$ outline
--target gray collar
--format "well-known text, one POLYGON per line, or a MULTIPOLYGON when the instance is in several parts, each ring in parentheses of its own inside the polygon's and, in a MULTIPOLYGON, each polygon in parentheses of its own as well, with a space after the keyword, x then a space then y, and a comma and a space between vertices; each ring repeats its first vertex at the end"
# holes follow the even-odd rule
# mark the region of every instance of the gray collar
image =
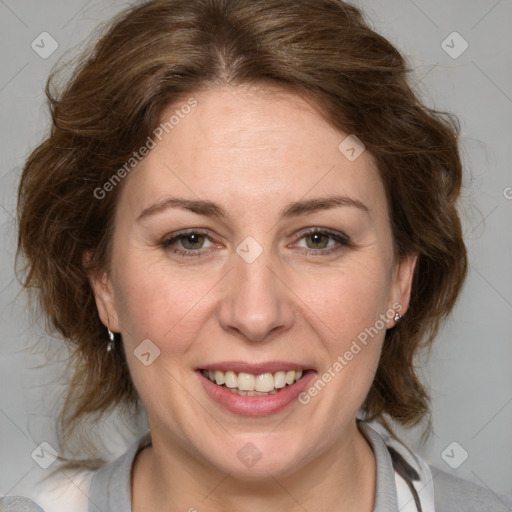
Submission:
POLYGON ((394 468, 393 467, 391 457, 384 441, 380 435, 375 430, 362 420, 358 420, 358 426, 360 431, 364 435, 371 447, 376 460, 376 469, 377 467, 375 502, 373 512, 397 512, 398 508, 398 502, 394 468))
MULTIPOLYGON (((88 512, 131 512, 131 470, 136 454, 143 448, 151 443, 150 434, 146 434, 133 444, 129 450, 115 461, 95 472, 90 486, 88 512)), ((364 421, 358 420, 358 427, 369 443, 375 456, 377 469, 376 484, 376 498, 373 512, 398 512, 398 503, 394 472, 391 459, 385 443, 380 435, 364 421)))

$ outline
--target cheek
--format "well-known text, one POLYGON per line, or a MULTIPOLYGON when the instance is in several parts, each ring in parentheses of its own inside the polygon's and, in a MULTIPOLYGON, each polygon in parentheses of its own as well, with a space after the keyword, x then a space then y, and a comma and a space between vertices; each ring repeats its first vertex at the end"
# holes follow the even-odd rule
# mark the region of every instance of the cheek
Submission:
MULTIPOLYGON (((379 361, 381 349, 387 326, 386 321, 392 313, 387 310, 387 299, 389 288, 389 281, 383 265, 379 260, 368 260, 363 264, 330 273, 323 278, 317 275, 315 279, 307 279, 303 281, 298 295, 308 298, 306 305, 301 312, 322 340, 324 356, 318 378, 321 382, 306 392, 313 401, 317 394, 322 396, 322 407, 341 417, 336 421, 342 421, 345 417, 347 409, 356 412, 364 400, 373 380, 379 361), (340 408, 339 397, 343 396, 343 407, 340 408), (323 394, 324 385, 329 391, 323 394)), ((310 399, 305 395, 304 402, 310 399)))
MULTIPOLYGON (((119 267, 116 304, 130 373, 136 388, 144 404, 152 413, 152 417, 158 417, 157 409, 164 403, 171 401, 176 406, 184 402, 181 384, 187 364, 187 354, 194 346, 194 341, 199 339, 201 334, 200 330, 210 313, 209 293, 215 281, 204 274, 193 276, 178 271, 170 272, 168 267, 143 259, 127 258, 123 265, 119 267), (143 350, 150 353, 149 364, 145 365, 143 360, 137 357, 142 353, 141 346, 149 347, 143 350), (151 344, 147 345, 147 340, 151 340, 151 344)), ((179 424, 179 417, 169 420, 179 424)))
POLYGON ((168 266, 158 264, 150 265, 146 259, 126 259, 118 273, 119 278, 116 290, 116 307, 125 343, 130 347, 134 347, 144 339, 149 338, 162 350, 170 350, 177 352, 186 350, 191 338, 200 326, 200 321, 209 305, 208 296, 215 280, 208 273, 194 274, 177 270, 170 272, 168 266), (172 338, 172 344, 165 342, 172 338))
MULTIPOLYGON (((301 297, 308 298, 304 301, 307 306, 304 312, 310 311, 308 317, 319 326, 323 325, 322 330, 330 334, 326 339, 331 339, 333 344, 342 348, 347 340, 347 334, 354 337, 366 329, 374 326, 381 314, 385 314, 388 305, 389 283, 388 273, 378 260, 345 267, 327 272, 323 275, 303 279, 301 283, 297 283, 300 289, 297 294, 301 297)), ((382 328, 381 321, 377 327, 382 328)))

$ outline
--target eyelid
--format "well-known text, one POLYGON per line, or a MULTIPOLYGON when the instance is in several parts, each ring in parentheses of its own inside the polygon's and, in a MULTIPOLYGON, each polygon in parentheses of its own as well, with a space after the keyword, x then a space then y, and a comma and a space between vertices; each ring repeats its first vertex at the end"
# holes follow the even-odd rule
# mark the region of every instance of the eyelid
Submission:
POLYGON ((208 236, 208 231, 202 228, 187 228, 182 230, 181 230, 167 234, 164 238, 164 240, 169 240, 183 236, 185 236, 191 234, 198 234, 208 236))
POLYGON ((328 235, 334 238, 342 239, 348 243, 350 241, 349 237, 345 233, 327 228, 317 227, 309 227, 299 231, 296 236, 300 238, 304 237, 304 236, 318 233, 328 235))

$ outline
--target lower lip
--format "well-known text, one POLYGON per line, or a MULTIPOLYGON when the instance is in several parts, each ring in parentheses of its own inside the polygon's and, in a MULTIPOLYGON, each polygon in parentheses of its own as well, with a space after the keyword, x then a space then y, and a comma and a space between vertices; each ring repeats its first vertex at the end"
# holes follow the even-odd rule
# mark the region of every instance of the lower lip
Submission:
POLYGON ((283 410, 297 399, 298 395, 308 386, 316 373, 311 370, 307 371, 300 380, 291 385, 287 385, 275 394, 266 396, 242 396, 214 383, 204 376, 199 369, 197 373, 205 390, 213 400, 231 412, 239 415, 248 416, 262 416, 274 414, 283 410))

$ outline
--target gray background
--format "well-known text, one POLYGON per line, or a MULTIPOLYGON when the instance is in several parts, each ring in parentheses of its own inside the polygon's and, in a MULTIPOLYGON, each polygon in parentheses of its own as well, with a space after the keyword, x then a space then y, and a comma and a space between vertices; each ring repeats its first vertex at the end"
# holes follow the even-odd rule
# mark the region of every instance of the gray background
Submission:
MULTIPOLYGON (((432 388, 434 433, 426 445, 420 446, 418 429, 402 433, 405 440, 432 464, 501 493, 512 493, 512 345, 511 340, 512 314, 512 175, 511 171, 512 67, 509 53, 512 46, 512 0, 447 1, 441 0, 365 0, 357 2, 365 11, 376 29, 399 47, 410 60, 419 93, 429 105, 457 113, 462 123, 462 148, 466 174, 461 208, 470 260, 469 278, 454 312, 438 337, 424 373, 432 388), (455 59, 443 50, 442 43, 455 30, 470 46, 455 59), (469 457, 456 469, 450 468, 461 463, 466 451, 469 457)), ((58 341, 43 335, 41 329, 31 324, 26 302, 13 273, 16 188, 22 163, 47 130, 48 116, 44 102, 43 86, 50 69, 65 54, 72 55, 100 22, 128 4, 121 1, 30 1, 0 0, 1 51, 0 98, 1 103, 0 172, 0 387, 0 495, 29 493, 32 481, 45 473, 30 456, 42 440, 57 446, 53 424, 58 397, 63 388, 64 353, 58 341), (55 52, 44 60, 30 45, 45 30, 59 43, 55 52), (48 365, 45 350, 58 361, 48 365), (25 349, 40 340, 39 349, 25 349)), ((129 440, 109 435, 107 446, 113 456, 122 451, 129 440)), ((451 36, 444 45, 453 55, 463 49, 463 39, 451 36)), ((46 39, 45 52, 51 47, 46 39)))

